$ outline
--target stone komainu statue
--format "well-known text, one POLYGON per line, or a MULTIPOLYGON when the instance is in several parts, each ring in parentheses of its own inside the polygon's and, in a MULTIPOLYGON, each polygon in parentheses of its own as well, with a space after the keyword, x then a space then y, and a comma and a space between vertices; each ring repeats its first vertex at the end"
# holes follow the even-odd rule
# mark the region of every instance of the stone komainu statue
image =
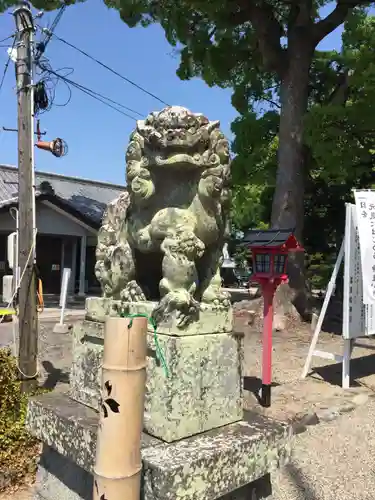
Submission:
POLYGON ((230 160, 228 141, 220 130, 218 121, 210 121, 201 114, 195 114, 182 107, 172 106, 151 114, 143 121, 138 121, 136 129, 132 134, 126 154, 128 191, 107 206, 99 233, 96 255, 96 276, 101 284, 104 296, 125 302, 152 300, 159 302, 153 314, 157 317, 175 312, 178 326, 182 327, 191 321, 201 309, 207 307, 225 309, 230 307, 229 295, 221 290, 220 266, 224 242, 228 235, 230 160))

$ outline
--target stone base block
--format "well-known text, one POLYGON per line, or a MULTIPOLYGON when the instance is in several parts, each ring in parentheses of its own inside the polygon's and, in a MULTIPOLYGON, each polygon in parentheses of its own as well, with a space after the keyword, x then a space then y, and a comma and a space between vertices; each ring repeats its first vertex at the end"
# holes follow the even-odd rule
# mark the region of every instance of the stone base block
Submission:
MULTIPOLYGON (((143 475, 142 480, 142 500, 212 500, 223 497, 227 500, 243 500, 246 492, 257 490, 249 484, 288 462, 291 450, 291 428, 256 414, 250 414, 249 420, 233 424, 170 444, 163 443, 144 434, 142 440, 143 475)), ((39 500, 88 500, 92 498, 92 473, 95 460, 98 414, 87 407, 71 400, 65 395, 53 393, 30 399, 27 421, 27 428, 46 445, 40 463, 35 497, 39 500)))
MULTIPOLYGON (((93 482, 93 476, 70 460, 57 452, 48 446, 44 446, 38 469, 34 493, 33 500, 92 500, 93 482)), ((272 500, 272 488, 270 474, 266 475, 230 493, 220 497, 220 500, 272 500)))
MULTIPOLYGON (((167 442, 178 440, 208 430, 241 420, 242 416, 242 380, 240 371, 241 361, 241 342, 239 338, 226 333, 216 334, 177 336, 158 334, 158 341, 164 354, 168 370, 168 378, 156 355, 154 335, 148 332, 148 359, 144 427, 146 432, 167 442)), ((104 323, 84 321, 75 325, 73 331, 73 361, 70 380, 70 394, 72 398, 95 409, 99 408, 104 329, 104 323)))
MULTIPOLYGON (((205 305, 197 318, 197 320, 183 328, 177 328, 175 313, 158 323, 158 333, 177 336, 196 335, 218 333, 231 332, 233 324, 232 320, 233 316, 232 309, 223 311, 211 306, 205 305)), ((121 301, 105 298, 92 297, 86 300, 86 319, 94 321, 104 322, 108 316, 118 316, 120 308, 125 309, 128 314, 146 314, 150 317, 157 303, 149 301, 145 302, 129 303, 121 303, 121 301)), ((149 325, 151 332, 153 326, 149 325)))
POLYGON ((34 495, 33 500, 92 500, 93 494, 93 476, 66 457, 60 454, 52 448, 44 445, 37 473, 34 495))
POLYGON ((62 323, 58 323, 54 326, 53 331, 53 333, 57 333, 64 334, 69 332, 70 331, 70 327, 68 324, 62 323))

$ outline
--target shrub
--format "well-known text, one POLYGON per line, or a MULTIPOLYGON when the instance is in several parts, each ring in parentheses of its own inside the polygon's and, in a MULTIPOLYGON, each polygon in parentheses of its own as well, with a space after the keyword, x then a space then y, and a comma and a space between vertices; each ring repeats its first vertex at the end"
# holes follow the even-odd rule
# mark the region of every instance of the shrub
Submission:
POLYGON ((319 289, 325 291, 332 273, 335 262, 336 255, 329 255, 320 253, 316 253, 309 256, 307 264, 307 274, 312 289, 319 289))
POLYGON ((0 348, 0 489, 2 489, 10 483, 16 482, 29 473, 34 472, 36 467, 36 460, 38 453, 38 441, 29 434, 25 426, 27 407, 28 395, 21 393, 21 385, 18 379, 18 371, 15 359, 8 348, 0 348))

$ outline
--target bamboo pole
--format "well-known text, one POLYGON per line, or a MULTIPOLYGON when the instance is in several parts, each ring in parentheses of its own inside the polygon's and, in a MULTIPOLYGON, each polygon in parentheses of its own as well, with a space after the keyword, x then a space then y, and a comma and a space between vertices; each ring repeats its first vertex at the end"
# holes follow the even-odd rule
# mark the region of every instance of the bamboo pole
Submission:
POLYGON ((104 350, 102 372, 102 397, 94 474, 93 500, 139 500, 142 463, 141 458, 140 445, 143 426, 144 403, 146 374, 147 330, 147 318, 143 317, 130 318, 108 318, 105 325, 104 340, 104 350))

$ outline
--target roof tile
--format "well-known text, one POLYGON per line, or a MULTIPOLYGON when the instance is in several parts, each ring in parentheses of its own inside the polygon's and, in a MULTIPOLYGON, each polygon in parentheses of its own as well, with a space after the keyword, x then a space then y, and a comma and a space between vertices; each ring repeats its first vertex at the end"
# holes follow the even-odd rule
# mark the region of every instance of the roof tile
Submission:
MULTIPOLYGON (((124 184, 124 186, 66 176, 50 173, 35 171, 36 189, 44 191, 46 189, 41 189, 41 185, 52 189, 55 194, 69 204, 76 210, 96 223, 100 222, 105 208, 109 202, 118 197, 126 189, 124 184)), ((18 168, 8 165, 0 165, 0 206, 4 206, 18 197, 18 168)))

